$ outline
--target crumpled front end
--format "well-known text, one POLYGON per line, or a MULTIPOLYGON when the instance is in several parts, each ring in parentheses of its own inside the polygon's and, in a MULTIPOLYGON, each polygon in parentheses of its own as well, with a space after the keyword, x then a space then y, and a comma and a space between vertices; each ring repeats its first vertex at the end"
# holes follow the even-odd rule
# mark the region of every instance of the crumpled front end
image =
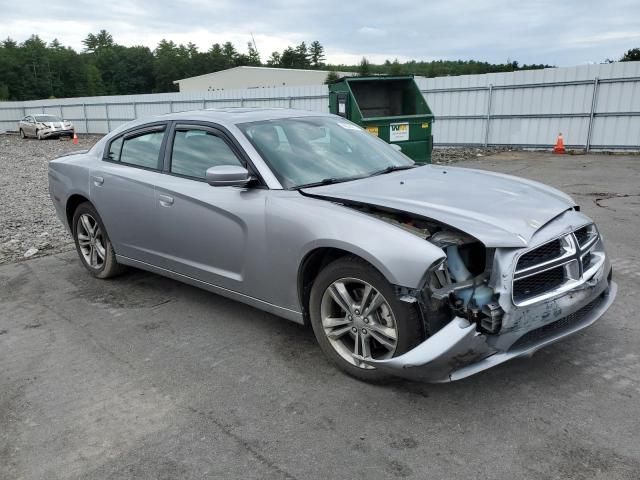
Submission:
POLYGON ((588 327, 603 315, 615 299, 617 287, 612 280, 611 267, 599 232, 589 218, 573 210, 565 213, 538 231, 526 248, 495 249, 487 258, 488 263, 482 273, 471 275, 457 257, 458 249, 446 247, 448 259, 433 276, 441 279, 436 288, 428 282, 416 297, 427 323, 437 314, 442 316, 443 306, 450 319, 418 346, 403 355, 385 360, 366 359, 368 364, 399 376, 430 382, 445 382, 461 379, 516 357, 529 356, 539 349, 588 327))

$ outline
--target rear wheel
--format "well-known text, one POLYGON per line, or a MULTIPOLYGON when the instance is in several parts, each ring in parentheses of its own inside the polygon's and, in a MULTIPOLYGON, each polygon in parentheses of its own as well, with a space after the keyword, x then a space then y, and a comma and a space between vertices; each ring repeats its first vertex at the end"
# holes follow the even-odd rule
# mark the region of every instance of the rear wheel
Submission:
POLYGON ((42 140, 43 138, 41 132, 37 130, 36 132, 36 136, 38 140, 42 140))
POLYGON ((367 358, 379 360, 391 358, 405 353, 420 343, 423 337, 423 330, 419 316, 414 306, 399 300, 393 288, 380 272, 358 257, 351 256, 340 258, 327 266, 318 276, 313 285, 310 298, 310 314, 313 330, 320 346, 331 362, 349 375, 367 381, 387 380, 390 376, 366 364, 363 360, 367 358))
POLYGON ((118 264, 116 260, 114 251, 105 228, 95 208, 88 202, 84 202, 78 206, 74 214, 72 222, 73 235, 77 251, 82 263, 89 272, 97 278, 105 279, 121 273, 125 268, 118 264))

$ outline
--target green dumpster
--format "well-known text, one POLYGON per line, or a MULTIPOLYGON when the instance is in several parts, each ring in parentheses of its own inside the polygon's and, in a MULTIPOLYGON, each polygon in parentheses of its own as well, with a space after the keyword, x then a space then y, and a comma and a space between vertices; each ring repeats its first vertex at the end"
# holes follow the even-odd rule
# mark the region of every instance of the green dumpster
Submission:
POLYGON ((433 144, 432 125, 434 118, 412 75, 408 76, 385 76, 345 77, 329 84, 330 112, 343 117, 361 126, 371 133, 392 144, 397 144, 405 154, 418 163, 430 163, 433 144))

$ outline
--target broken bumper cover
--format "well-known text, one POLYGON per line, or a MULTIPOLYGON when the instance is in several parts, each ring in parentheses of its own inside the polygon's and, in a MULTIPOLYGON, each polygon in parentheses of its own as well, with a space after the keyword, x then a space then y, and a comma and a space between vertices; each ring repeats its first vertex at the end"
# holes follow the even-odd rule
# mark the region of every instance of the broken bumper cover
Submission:
MULTIPOLYGON (((416 347, 403 355, 386 360, 364 359, 367 363, 381 370, 410 379, 436 383, 459 380, 517 357, 530 356, 539 349, 573 334, 591 325, 600 318, 614 301, 617 291, 617 285, 603 276, 597 284, 585 289, 571 291, 560 297, 534 307, 541 312, 548 309, 551 302, 556 312, 565 312, 552 318, 547 317, 546 323, 533 325, 529 330, 508 333, 503 337, 512 339, 511 346, 504 348, 504 341, 497 340, 503 335, 488 335, 478 331, 476 324, 471 324, 464 318, 456 317, 443 328, 416 347)), ((528 312, 535 316, 536 312, 528 312)))
POLYGON ((74 133, 74 128, 64 129, 45 128, 45 129, 38 130, 43 138, 55 137, 66 136, 73 137, 74 133))

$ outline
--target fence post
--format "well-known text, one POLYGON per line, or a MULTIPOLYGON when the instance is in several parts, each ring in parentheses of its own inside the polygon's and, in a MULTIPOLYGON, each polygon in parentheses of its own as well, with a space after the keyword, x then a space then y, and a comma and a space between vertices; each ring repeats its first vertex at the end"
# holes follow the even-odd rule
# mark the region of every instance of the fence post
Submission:
POLYGON ((170 112, 173 113, 173 100, 170 100, 169 103, 170 112))
POLYGON ((134 101, 133 103, 134 119, 137 119, 138 117, 137 104, 138 103, 134 101))
POLYGON ((111 129, 110 117, 109 112, 109 104, 107 103, 105 103, 105 111, 107 123, 107 133, 109 133, 111 129))
POLYGON ((491 83, 488 88, 488 98, 487 107, 486 120, 485 133, 484 146, 487 147, 488 145, 490 130, 491 113, 492 103, 492 96, 493 86, 491 83))
POLYGON ((87 134, 89 133, 88 122, 87 114, 86 103, 82 103, 84 120, 85 128, 85 134, 87 134))
POLYGON ((202 105, 202 109, 205 110, 206 108, 206 100, 203 100, 202 105))
POLYGON ((292 107, 292 99, 293 101, 292 97, 288 97, 288 108, 291 109, 292 107))
POLYGON ((599 85, 599 77, 595 77, 593 85, 592 99, 588 126, 587 137, 585 145, 585 151, 588 152, 590 151, 594 117, 595 115, 595 110, 597 106, 598 95, 599 85))
POLYGON ((241 97, 240 102, 240 107, 243 107, 244 105, 244 97, 241 97))

